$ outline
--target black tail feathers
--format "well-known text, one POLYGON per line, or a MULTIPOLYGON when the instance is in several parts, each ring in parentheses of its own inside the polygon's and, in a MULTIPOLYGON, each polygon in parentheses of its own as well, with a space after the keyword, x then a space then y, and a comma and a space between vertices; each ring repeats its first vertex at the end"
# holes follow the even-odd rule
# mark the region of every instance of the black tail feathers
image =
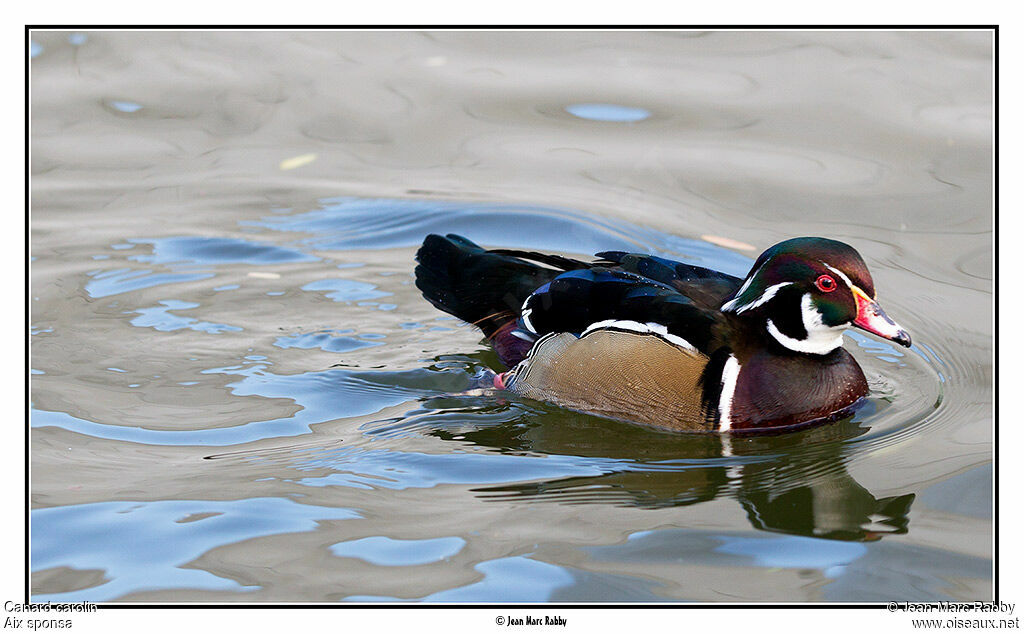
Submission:
POLYGON ((419 263, 415 270, 416 285, 434 306, 465 321, 479 326, 488 337, 508 322, 517 319, 524 301, 537 288, 557 276, 561 271, 545 268, 510 255, 490 252, 461 236, 450 234, 443 237, 432 233, 426 237, 415 257, 419 263))

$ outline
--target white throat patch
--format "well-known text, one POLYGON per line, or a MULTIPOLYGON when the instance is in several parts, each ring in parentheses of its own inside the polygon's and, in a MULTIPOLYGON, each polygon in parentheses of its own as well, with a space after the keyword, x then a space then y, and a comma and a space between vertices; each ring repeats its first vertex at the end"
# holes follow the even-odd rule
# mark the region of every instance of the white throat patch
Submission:
POLYGON ((836 326, 828 326, 824 325, 819 311, 815 308, 810 294, 804 294, 801 303, 802 321, 808 337, 802 340, 791 338, 780 331, 771 320, 767 320, 767 330, 780 344, 789 349, 798 352, 823 355, 831 352, 842 345, 843 341, 842 336, 847 327, 846 325, 836 326))

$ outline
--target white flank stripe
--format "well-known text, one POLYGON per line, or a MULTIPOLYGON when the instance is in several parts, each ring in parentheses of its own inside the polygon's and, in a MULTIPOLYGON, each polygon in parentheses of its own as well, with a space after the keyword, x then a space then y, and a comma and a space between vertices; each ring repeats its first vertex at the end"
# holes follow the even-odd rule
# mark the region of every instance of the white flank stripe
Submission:
POLYGON ((653 322, 642 323, 630 320, 618 320, 610 319, 594 323, 587 327, 580 336, 582 337, 589 333, 600 329, 615 328, 622 330, 627 330, 647 334, 654 334, 675 345, 691 351, 696 351, 696 348, 686 340, 676 335, 669 333, 666 326, 653 322))
POLYGON ((645 325, 654 333, 674 344, 685 349, 696 352, 696 348, 682 337, 669 333, 666 326, 652 322, 647 322, 645 325))
POLYGON ((623 324, 623 328, 629 328, 624 324, 632 324, 639 327, 640 323, 633 321, 626 321, 618 322, 613 319, 609 319, 598 322, 596 322, 588 326, 581 334, 581 336, 585 335, 594 330, 602 328, 608 327, 614 324, 623 324))
POLYGON ((732 425, 731 414, 731 410, 739 373, 741 368, 735 356, 730 356, 723 367, 722 374, 722 385, 719 405, 720 423, 719 432, 729 431, 732 425))

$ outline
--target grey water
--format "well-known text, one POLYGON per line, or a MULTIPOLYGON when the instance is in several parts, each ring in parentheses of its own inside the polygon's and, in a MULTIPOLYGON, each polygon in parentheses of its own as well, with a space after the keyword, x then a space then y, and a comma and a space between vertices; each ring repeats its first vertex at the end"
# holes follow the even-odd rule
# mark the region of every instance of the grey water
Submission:
POLYGON ((594 31, 147 31, 34 31, 30 37, 30 559, 32 600, 170 602, 664 602, 972 601, 993 599, 993 378, 992 33, 984 31, 594 31), (819 235, 847 241, 866 257, 883 307, 914 336, 910 350, 852 331, 844 343, 865 369, 873 394, 851 419, 789 435, 741 438, 667 433, 494 393, 466 391, 474 373, 501 367, 476 330, 437 311, 419 296, 412 279, 414 249, 430 232, 457 232, 482 244, 581 255, 616 249, 651 252, 742 276, 760 250, 790 236, 819 235))

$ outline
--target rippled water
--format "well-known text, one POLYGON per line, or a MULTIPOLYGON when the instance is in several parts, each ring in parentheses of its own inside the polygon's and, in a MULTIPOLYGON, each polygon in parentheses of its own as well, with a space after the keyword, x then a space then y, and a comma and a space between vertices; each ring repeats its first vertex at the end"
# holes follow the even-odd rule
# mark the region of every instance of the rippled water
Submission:
POLYGON ((820 601, 992 599, 992 372, 991 37, 989 33, 304 32, 34 32, 31 37, 31 570, 35 601, 820 601), (466 391, 475 372, 500 366, 475 330, 433 309, 412 285, 413 252, 429 232, 457 232, 483 244, 584 255, 614 249, 648 251, 742 275, 760 250, 788 236, 822 235, 850 242, 866 257, 886 311, 914 335, 909 351, 853 332, 846 339, 873 386, 869 403, 850 420, 787 435, 728 439, 661 432, 497 394, 466 391))

